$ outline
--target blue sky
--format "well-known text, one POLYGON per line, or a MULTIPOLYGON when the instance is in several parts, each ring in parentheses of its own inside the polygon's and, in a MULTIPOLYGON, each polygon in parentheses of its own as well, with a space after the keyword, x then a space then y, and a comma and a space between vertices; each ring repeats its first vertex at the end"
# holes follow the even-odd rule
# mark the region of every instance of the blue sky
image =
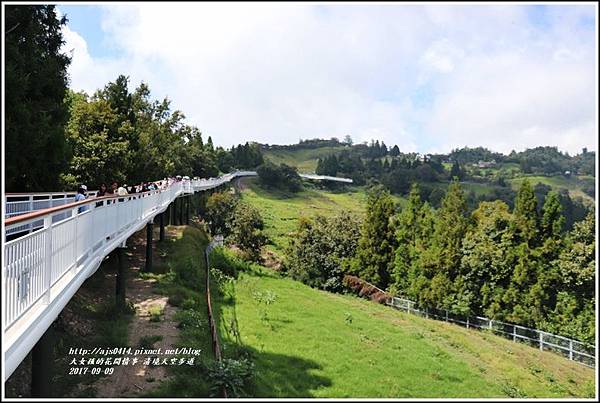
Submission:
POLYGON ((457 147, 479 145, 505 152, 541 145, 553 145, 575 154, 583 147, 596 149, 597 117, 597 55, 596 30, 597 7, 593 5, 492 5, 322 4, 148 4, 58 5, 60 11, 68 15, 65 50, 74 49, 70 72, 72 89, 91 92, 124 73, 130 77, 132 88, 146 81, 156 98, 168 97, 205 135, 211 135, 215 143, 226 146, 250 140, 274 144, 295 143, 299 138, 352 136, 355 141, 384 140, 388 145, 397 144, 405 151, 446 152, 457 147))

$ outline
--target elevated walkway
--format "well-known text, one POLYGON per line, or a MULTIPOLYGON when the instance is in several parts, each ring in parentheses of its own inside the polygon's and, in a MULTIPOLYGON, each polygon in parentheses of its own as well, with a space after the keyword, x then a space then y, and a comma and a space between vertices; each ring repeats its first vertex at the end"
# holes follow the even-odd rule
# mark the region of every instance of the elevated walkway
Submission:
POLYGON ((37 194, 32 194, 27 205, 21 204, 19 214, 14 208, 5 222, 2 286, 3 294, 3 357, 5 365, 4 381, 8 378, 49 327, 86 279, 96 271, 104 258, 134 233, 153 221, 155 216, 164 212, 177 197, 216 188, 238 177, 255 176, 255 171, 238 171, 215 178, 173 182, 163 189, 121 196, 94 197, 77 203, 68 202, 68 195, 64 194, 62 205, 39 209, 40 205, 32 202, 37 194), (19 237, 6 242, 7 235, 21 233, 19 237))

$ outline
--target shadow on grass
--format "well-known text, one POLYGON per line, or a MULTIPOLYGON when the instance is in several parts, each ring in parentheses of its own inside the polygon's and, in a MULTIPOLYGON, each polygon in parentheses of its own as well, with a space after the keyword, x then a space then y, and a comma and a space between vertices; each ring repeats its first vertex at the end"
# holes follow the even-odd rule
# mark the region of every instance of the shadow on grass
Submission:
POLYGON ((314 373, 323 368, 317 362, 298 357, 293 356, 262 351, 246 347, 249 352, 256 369, 255 376, 252 387, 248 391, 248 397, 298 398, 307 397, 314 397, 313 393, 320 388, 331 386, 331 379, 314 373))
MULTIPOLYGON (((254 375, 250 383, 244 390, 242 397, 273 398, 296 398, 313 397, 316 390, 332 385, 330 378, 319 375, 317 372, 323 369, 321 365, 315 361, 295 356, 268 352, 268 345, 262 345, 260 349, 243 344, 237 313, 235 292, 224 295, 218 293, 218 287, 211 285, 211 294, 213 294, 213 306, 215 319, 217 323, 223 358, 235 359, 248 358, 254 365, 254 375), (226 306, 231 308, 225 320, 223 310, 226 306)), ((273 332, 293 321, 287 319, 280 319, 270 318, 269 323, 273 332)), ((274 275, 265 273, 264 275, 270 277, 274 275)))

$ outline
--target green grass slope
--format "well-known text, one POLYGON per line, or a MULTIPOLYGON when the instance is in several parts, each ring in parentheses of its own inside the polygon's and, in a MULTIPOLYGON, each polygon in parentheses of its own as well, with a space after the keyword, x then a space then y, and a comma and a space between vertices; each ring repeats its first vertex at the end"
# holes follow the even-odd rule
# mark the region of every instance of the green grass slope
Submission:
POLYGON ((545 352, 489 334, 411 315, 352 296, 333 294, 311 288, 258 266, 253 266, 252 270, 241 273, 235 283, 235 297, 227 301, 219 300, 216 305, 220 310, 220 335, 225 341, 233 339, 230 323, 236 323, 236 336, 251 353, 256 369, 253 389, 246 392, 252 397, 405 397, 592 397, 594 393, 594 371, 549 352, 545 352), (268 306, 259 297, 269 294, 275 298, 268 306))
POLYGON ((344 145, 336 147, 323 147, 312 149, 302 149, 293 151, 285 150, 263 150, 265 159, 277 164, 284 163, 288 165, 297 167, 300 173, 314 173, 317 166, 318 159, 325 157, 331 154, 336 154, 345 149, 344 145))
MULTIPOLYGON (((288 234, 296 229, 299 217, 311 217, 317 214, 326 215, 332 215, 344 211, 349 211, 359 214, 363 214, 366 203, 366 194, 363 188, 357 187, 347 187, 345 192, 338 192, 323 190, 318 190, 308 185, 302 192, 292 193, 266 189, 258 185, 258 180, 254 178, 244 178, 241 187, 243 189, 242 196, 244 200, 259 209, 265 221, 265 232, 273 244, 268 246, 274 252, 281 253, 287 244, 288 234)), ((404 199, 395 196, 396 202, 403 203, 404 199)))
POLYGON ((594 178, 590 177, 578 177, 574 176, 570 177, 558 176, 524 176, 508 180, 513 189, 518 190, 522 182, 527 178, 534 187, 538 182, 549 186, 555 189, 568 189, 570 197, 581 197, 585 201, 594 204, 594 199, 582 191, 581 187, 587 185, 594 183, 594 178))

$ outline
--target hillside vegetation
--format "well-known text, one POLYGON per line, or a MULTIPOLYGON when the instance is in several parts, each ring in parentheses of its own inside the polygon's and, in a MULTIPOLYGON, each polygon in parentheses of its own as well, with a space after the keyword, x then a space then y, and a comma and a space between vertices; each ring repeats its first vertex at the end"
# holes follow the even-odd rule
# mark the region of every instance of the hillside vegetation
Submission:
MULTIPOLYGON (((241 181, 242 195, 243 199, 258 209, 261 213, 265 222, 265 233, 273 243, 269 247, 274 251, 281 254, 287 244, 288 234, 295 230, 300 217, 310 217, 317 214, 324 215, 336 214, 342 211, 347 211, 358 214, 364 214, 366 199, 366 193, 362 187, 348 187, 343 191, 333 191, 321 189, 308 185, 300 192, 294 193, 281 191, 274 189, 266 189, 258 184, 257 180, 253 178, 246 178, 241 181)), ((400 204, 404 203, 404 199, 396 196, 395 200, 400 204)))
POLYGON ((318 159, 334 153, 340 152, 346 148, 345 146, 327 146, 319 148, 309 149, 287 150, 280 149, 264 150, 264 158, 276 164, 285 163, 285 164, 297 167, 300 172, 314 173, 317 167, 318 159))
POLYGON ((220 311, 220 336, 227 343, 240 342, 253 359, 256 374, 252 387, 245 393, 257 397, 531 397, 594 396, 594 371, 548 352, 544 352, 488 334, 414 316, 352 296, 335 294, 314 289, 256 265, 248 265, 240 274, 224 297, 220 297, 215 305, 220 311))

